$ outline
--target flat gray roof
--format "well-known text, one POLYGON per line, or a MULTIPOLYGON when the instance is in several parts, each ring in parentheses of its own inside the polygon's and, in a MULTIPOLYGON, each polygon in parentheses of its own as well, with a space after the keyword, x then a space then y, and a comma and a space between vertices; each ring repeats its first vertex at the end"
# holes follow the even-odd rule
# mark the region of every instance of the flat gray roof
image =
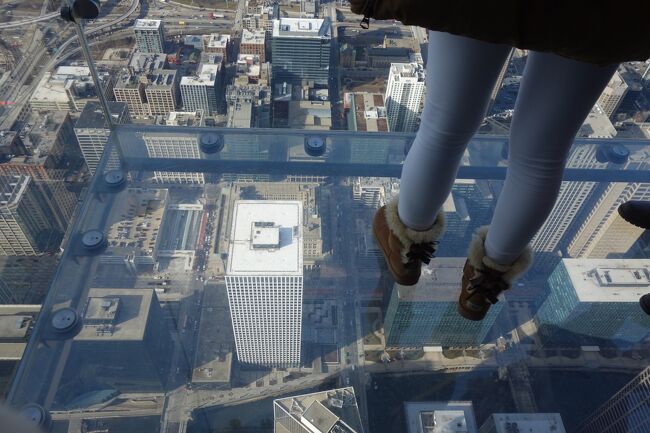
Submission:
POLYGON ((7 339, 26 339, 28 329, 34 317, 30 315, 0 315, 0 341, 7 339))
POLYGON ((89 289, 88 296, 82 318, 95 319, 100 315, 97 309, 110 309, 116 299, 119 299, 119 306, 111 324, 84 323, 82 330, 74 339, 87 341, 91 340, 104 341, 137 340, 143 340, 154 293, 154 289, 101 288, 89 289))

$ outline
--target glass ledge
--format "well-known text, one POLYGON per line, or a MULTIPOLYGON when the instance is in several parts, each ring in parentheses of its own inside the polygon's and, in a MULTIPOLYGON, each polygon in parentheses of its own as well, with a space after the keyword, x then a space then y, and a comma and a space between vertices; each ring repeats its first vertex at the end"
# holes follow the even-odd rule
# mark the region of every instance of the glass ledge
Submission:
MULTIPOLYGON (((440 299, 403 305, 412 296, 430 296, 425 282, 410 293, 393 284, 371 236, 370 223, 376 208, 398 192, 400 168, 413 135, 312 131, 151 127, 125 124, 116 128, 70 229, 59 266, 9 393, 8 401, 18 409, 34 404, 47 410, 54 432, 82 419, 123 419, 148 431, 204 431, 218 419, 245 418, 259 411, 273 420, 273 398, 353 385, 365 431, 373 432, 389 420, 391 409, 425 392, 429 400, 472 399, 478 419, 500 412, 561 412, 566 428, 574 427, 581 419, 571 413, 589 414, 649 363, 647 340, 650 322, 639 313, 636 301, 608 302, 610 309, 598 310, 607 321, 621 314, 632 322, 608 323, 592 333, 580 334, 581 324, 551 317, 566 293, 558 291, 576 265, 562 258, 589 258, 576 246, 618 236, 617 251, 592 263, 596 268, 624 266, 648 269, 649 236, 608 218, 618 201, 608 196, 613 187, 628 191, 628 198, 643 194, 639 185, 650 182, 650 140, 576 140, 561 197, 578 204, 569 210, 557 209, 543 239, 538 239, 537 264, 493 310, 489 320, 475 324, 461 320, 455 313, 453 281, 440 282, 446 286, 440 299), (302 354, 300 367, 254 370, 237 362, 225 283, 234 206, 238 200, 299 200, 302 205, 303 257, 302 354), (584 239, 590 226, 598 227, 600 239, 584 239), (600 387, 589 386, 587 378, 603 377, 600 387), (432 377, 425 383, 440 383, 425 390, 418 377, 432 377), (425 322, 433 314, 439 319, 436 323, 425 322), (565 377, 571 369, 585 372, 565 377), (617 235, 607 227, 617 223, 617 235), (586 398, 574 398, 578 389, 586 398), (405 376, 386 376, 387 371, 405 376)), ((437 256, 424 271, 428 278, 458 276, 472 232, 488 222, 506 170, 506 137, 477 135, 468 148, 457 182, 445 208, 449 226, 437 256)))

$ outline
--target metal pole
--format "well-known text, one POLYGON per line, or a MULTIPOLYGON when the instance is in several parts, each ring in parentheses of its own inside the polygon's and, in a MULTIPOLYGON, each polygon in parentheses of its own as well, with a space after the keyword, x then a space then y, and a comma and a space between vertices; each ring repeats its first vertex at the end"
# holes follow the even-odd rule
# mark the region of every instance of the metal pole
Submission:
POLYGON ((102 109, 110 131, 113 132, 115 125, 112 118, 110 109, 103 90, 103 87, 100 82, 94 62, 91 55, 85 35, 83 31, 82 23, 76 20, 75 20, 73 24, 84 56, 89 68, 102 109))

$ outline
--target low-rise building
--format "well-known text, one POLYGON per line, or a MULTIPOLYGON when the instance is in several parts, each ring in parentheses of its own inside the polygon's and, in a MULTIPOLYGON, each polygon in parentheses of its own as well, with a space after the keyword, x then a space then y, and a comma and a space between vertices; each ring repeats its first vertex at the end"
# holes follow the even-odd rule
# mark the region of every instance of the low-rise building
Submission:
POLYGON ((216 33, 212 33, 203 37, 203 44, 202 48, 204 53, 215 54, 220 54, 223 58, 225 62, 228 62, 228 52, 230 48, 231 43, 231 39, 230 35, 216 33))
MULTIPOLYGON (((77 112, 82 111, 88 101, 98 101, 98 96, 88 67, 82 66, 59 66, 54 73, 47 72, 40 81, 29 100, 30 107, 37 111, 72 111, 77 112)), ((110 74, 105 71, 99 71, 98 73, 105 95, 110 101, 113 97, 113 86, 114 82, 110 74)))
POLYGON ((363 426, 360 419, 359 410, 353 387, 348 387, 327 391, 289 397, 273 400, 275 432, 309 433, 322 432, 333 433, 337 432, 352 433, 363 433, 363 426))
POLYGON ((266 46, 265 42, 266 38, 266 34, 264 30, 256 30, 254 31, 243 29, 239 53, 242 54, 250 54, 259 56, 261 63, 266 63, 266 46))

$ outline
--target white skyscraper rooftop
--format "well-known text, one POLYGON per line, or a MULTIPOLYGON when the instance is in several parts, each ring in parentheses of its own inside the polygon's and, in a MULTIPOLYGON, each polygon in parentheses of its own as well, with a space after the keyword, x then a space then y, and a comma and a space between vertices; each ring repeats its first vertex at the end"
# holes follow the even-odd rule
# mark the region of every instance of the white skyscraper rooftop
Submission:
POLYGON ((226 280, 238 359, 244 363, 260 365, 285 367, 298 365, 300 361, 303 277, 302 204, 298 201, 241 201, 236 202, 233 210, 231 235, 226 280))

